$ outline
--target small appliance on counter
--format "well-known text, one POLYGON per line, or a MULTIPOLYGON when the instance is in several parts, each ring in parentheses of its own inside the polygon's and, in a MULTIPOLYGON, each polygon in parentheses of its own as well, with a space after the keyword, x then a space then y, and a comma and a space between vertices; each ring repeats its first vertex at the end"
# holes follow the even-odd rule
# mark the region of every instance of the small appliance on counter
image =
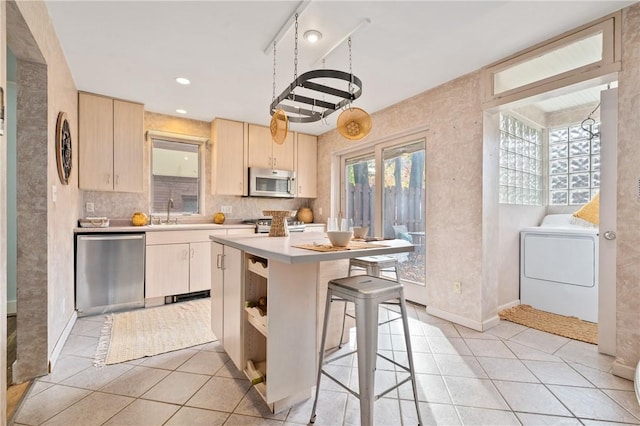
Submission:
POLYGON ((106 217, 87 217, 83 219, 79 219, 79 226, 85 228, 104 228, 109 227, 109 219, 106 217))
MULTIPOLYGON (((242 223, 247 224, 252 224, 256 226, 256 233, 270 233, 272 222, 272 218, 261 218, 259 219, 248 219, 243 221, 242 223)), ((287 227, 289 232, 304 232, 305 228, 305 224, 299 221, 294 220, 290 216, 287 220, 287 227)))

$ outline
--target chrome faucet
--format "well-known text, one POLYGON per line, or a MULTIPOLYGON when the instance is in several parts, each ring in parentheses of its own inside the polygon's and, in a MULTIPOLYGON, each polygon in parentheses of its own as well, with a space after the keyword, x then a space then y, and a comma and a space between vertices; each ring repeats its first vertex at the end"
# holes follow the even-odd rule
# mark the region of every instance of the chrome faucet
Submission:
POLYGON ((170 222, 170 211, 173 206, 174 208, 174 202, 172 198, 170 198, 168 199, 167 208, 167 222, 165 223, 169 224, 170 222))

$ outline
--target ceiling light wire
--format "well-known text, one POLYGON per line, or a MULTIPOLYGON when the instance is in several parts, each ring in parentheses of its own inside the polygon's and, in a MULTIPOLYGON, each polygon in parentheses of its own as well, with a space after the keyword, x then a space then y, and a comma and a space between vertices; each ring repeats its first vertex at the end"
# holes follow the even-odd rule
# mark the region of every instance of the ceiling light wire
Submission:
POLYGON ((272 95, 272 103, 275 99, 276 93, 276 43, 274 40, 273 45, 273 74, 272 95))
POLYGON ((298 15, 296 12, 295 17, 295 28, 294 49, 294 75, 293 80, 295 81, 297 78, 298 53, 298 15))
POLYGON ((315 61, 311 65, 312 67, 317 64, 323 60, 328 56, 338 47, 355 33, 366 25, 371 24, 371 19, 365 17, 361 22, 346 34, 321 56, 315 61))
POLYGON ((274 42, 279 43, 290 28, 293 23, 294 16, 299 15, 308 7, 312 0, 301 0, 296 8, 283 24, 277 33, 265 47, 263 50, 264 54, 267 55, 271 52, 271 47, 274 42))

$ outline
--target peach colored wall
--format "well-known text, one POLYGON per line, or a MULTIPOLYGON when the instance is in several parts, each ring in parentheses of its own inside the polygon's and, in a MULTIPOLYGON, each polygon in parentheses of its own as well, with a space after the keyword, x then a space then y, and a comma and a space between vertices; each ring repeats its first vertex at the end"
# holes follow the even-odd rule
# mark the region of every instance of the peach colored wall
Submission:
POLYGON ((623 10, 622 43, 622 70, 619 74, 618 105, 618 143, 617 220, 617 324, 616 361, 613 372, 633 369, 640 358, 640 215, 638 211, 640 204, 639 194, 640 162, 640 145, 637 138, 640 133, 640 60, 640 3, 623 10))
MULTIPOLYGON (((412 129, 427 128, 426 166, 427 196, 427 220, 426 224, 428 263, 426 280, 429 306, 477 322, 485 320, 482 316, 482 249, 483 115, 480 105, 480 72, 474 72, 387 108, 372 115, 374 125, 371 132, 362 143, 375 142, 412 129), (462 282, 462 292, 459 296, 451 289, 454 281, 462 282)), ((330 182, 332 153, 353 145, 334 130, 321 135, 318 142, 318 182, 330 182)), ((318 192, 319 196, 314 205, 314 213, 322 207, 324 215, 317 218, 323 222, 329 214, 332 200, 329 185, 319 185, 318 192)))

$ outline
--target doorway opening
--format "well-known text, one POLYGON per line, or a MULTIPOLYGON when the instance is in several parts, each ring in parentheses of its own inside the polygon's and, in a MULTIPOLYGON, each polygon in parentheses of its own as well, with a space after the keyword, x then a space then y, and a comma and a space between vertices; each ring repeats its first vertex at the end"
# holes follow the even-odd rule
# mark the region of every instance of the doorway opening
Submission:
MULTIPOLYGON (((27 389, 29 380, 49 373, 48 322, 49 318, 48 253, 48 169, 48 134, 49 130, 48 97, 48 74, 46 62, 16 2, 6 2, 7 44, 2 48, 10 50, 15 59, 15 82, 17 90, 14 113, 7 120, 15 119, 15 159, 8 159, 15 167, 15 235, 16 255, 15 259, 16 305, 16 360, 12 365, 12 382, 21 384, 23 391, 27 389)), ((6 346, 6 335, 2 339, 6 346)), ((0 321, 6 321, 4 314, 0 321)))
MULTIPOLYGON (((605 160, 617 157, 615 131, 602 133, 602 129, 617 127, 617 102, 610 99, 617 86, 616 75, 608 76, 609 83, 602 84, 601 79, 590 84, 582 83, 579 88, 566 87, 555 97, 544 94, 502 106, 490 112, 491 133, 500 159, 494 182, 498 187, 498 261, 499 311, 520 303, 530 304, 535 308, 598 323, 600 336, 615 336, 615 300, 615 268, 615 258, 606 257, 607 267, 603 269, 602 240, 597 233, 598 225, 585 222, 572 215, 597 195, 615 199, 615 164, 605 160), (543 277, 537 280, 528 268, 545 258, 549 259, 549 251, 539 255, 526 249, 526 238, 539 243, 544 238, 544 244, 578 244, 575 253, 581 250, 590 254, 590 260, 580 256, 572 257, 581 272, 562 280, 543 277), (525 145, 519 147, 510 130, 505 133, 505 120, 515 123, 513 133, 525 135, 531 131, 539 132, 539 144, 530 149, 525 145), (571 303, 579 303, 578 298, 562 296, 565 291, 576 291, 579 284, 582 295, 592 302, 591 312, 571 313, 571 303), (584 227, 585 235, 545 230, 540 224, 556 226, 558 220, 567 221, 562 227, 584 227), (543 286, 553 286, 554 293, 540 291, 537 299, 530 296, 533 287, 541 290, 543 286), (556 297, 563 306, 556 312, 544 302, 556 297)), ((601 337, 599 352, 614 355, 616 342, 611 343, 601 337)), ((615 205, 600 203, 600 217, 615 217, 615 205)), ((565 276, 570 265, 563 261, 560 269, 565 276)), ((549 275, 553 265, 538 265, 549 275)))

